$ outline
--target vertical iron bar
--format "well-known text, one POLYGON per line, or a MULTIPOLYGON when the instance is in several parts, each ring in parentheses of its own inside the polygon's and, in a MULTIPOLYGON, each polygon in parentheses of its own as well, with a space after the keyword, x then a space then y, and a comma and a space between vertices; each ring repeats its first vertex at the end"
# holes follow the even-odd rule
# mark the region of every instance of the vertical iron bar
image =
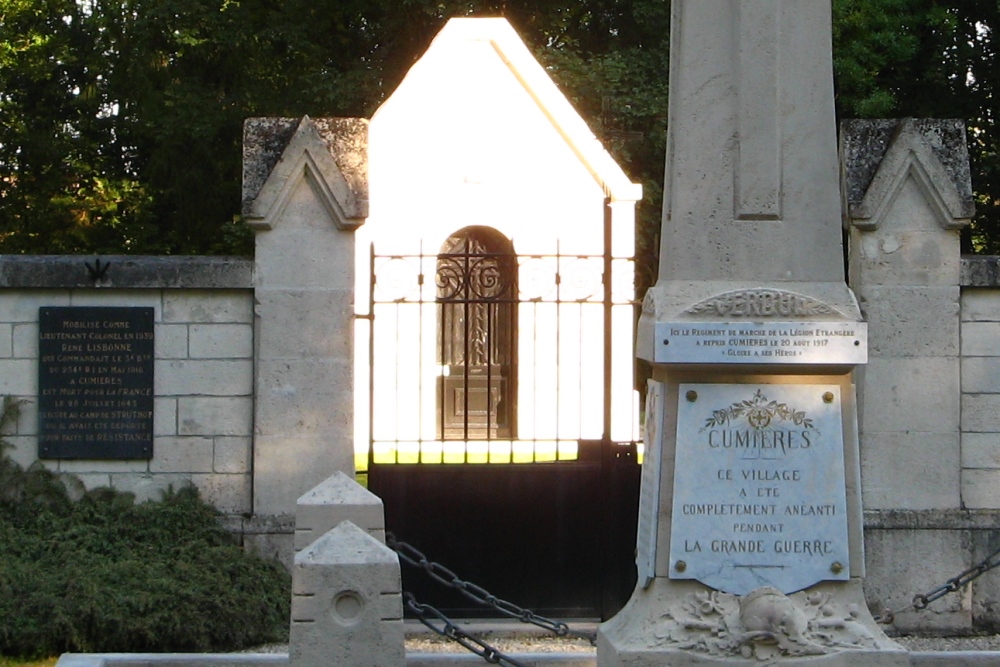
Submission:
MULTIPOLYGON (((620 491, 616 472, 611 440, 612 398, 611 394, 612 382, 612 311, 613 303, 612 280, 612 223, 610 198, 606 198, 604 204, 603 281, 604 295, 604 337, 604 376, 603 417, 604 423, 601 446, 600 460, 601 482, 600 486, 601 534, 606 536, 611 535, 614 522, 612 506, 620 491)), ((613 603, 614 561, 609 540, 605 539, 601 541, 599 560, 602 574, 599 581, 600 597, 600 615, 604 619, 607 608, 613 603)))
POLYGON ((519 366, 518 361, 520 353, 519 347, 520 307, 520 268, 521 264, 516 253, 516 246, 511 238, 511 251, 512 272, 509 297, 511 304, 507 313, 508 317, 506 330, 507 342, 507 356, 505 360, 507 367, 506 386, 507 408, 506 406, 507 433, 511 443, 511 463, 514 463, 514 443, 518 435, 517 419, 519 400, 519 366))
POLYGON ((612 255, 612 224, 610 199, 606 198, 604 208, 604 258, 603 265, 604 309, 604 404, 604 426, 602 439, 610 443, 611 439, 611 426, 612 412, 611 401, 612 379, 612 332, 613 326, 612 310, 613 306, 612 273, 613 266, 612 255))
POLYGON ((532 463, 537 462, 537 454, 539 423, 538 418, 538 369, 539 365, 538 354, 538 309, 541 299, 533 303, 533 315, 532 322, 533 326, 532 337, 532 383, 533 387, 532 396, 532 422, 533 424, 531 458, 532 463))
POLYGON ((399 389, 400 383, 400 376, 399 372, 400 366, 399 360, 400 344, 400 319, 401 307, 403 302, 397 298, 394 302, 395 316, 394 320, 395 328, 393 349, 395 357, 394 370, 394 415, 398 415, 394 422, 394 429, 393 434, 395 445, 395 463, 399 464, 400 454, 400 428, 398 416, 399 414, 400 393, 399 389))
POLYGON ((561 407, 561 357, 562 349, 561 330, 562 308, 562 270, 561 239, 556 238, 556 263, 557 269, 556 302, 555 306, 556 312, 555 326, 556 360, 555 376, 556 384, 555 397, 556 401, 555 410, 555 462, 560 461, 560 432, 562 412, 561 407))
POLYGON ((419 244, 419 252, 417 260, 418 275, 417 288, 417 308, 418 344, 417 348, 418 366, 418 394, 417 399, 418 421, 417 443, 418 447, 418 463, 425 464, 424 457, 423 415, 425 396, 424 388, 425 384, 425 377, 423 371, 423 356, 424 352, 423 339, 424 285, 424 259, 423 238, 419 244))
MULTIPOLYGON (((435 294, 440 320, 438 331, 439 338, 438 349, 438 357, 440 361, 436 383, 439 396, 438 405, 438 435, 442 442, 442 453, 444 450, 446 438, 447 392, 446 387, 451 367, 447 341, 451 340, 448 324, 449 304, 443 301, 439 301, 435 294)), ((438 264, 441 258, 435 258, 435 278, 439 269, 438 264)))
MULTIPOLYGON (((492 346, 493 342, 493 330, 494 324, 493 311, 495 304, 488 301, 484 301, 483 306, 486 312, 486 337, 485 346, 487 366, 486 419, 486 431, 487 451, 489 451, 489 444, 491 440, 491 427, 492 423, 491 419, 492 407, 492 376, 493 354, 492 346)), ((488 452, 487 457, 489 461, 489 453, 488 452)))
POLYGON ((374 413, 375 365, 375 287, 376 283, 375 266, 375 254, 374 241, 370 245, 369 272, 370 270, 369 281, 369 352, 369 403, 368 407, 369 417, 369 437, 368 472, 370 481, 374 462, 374 413))
POLYGON ((467 241, 464 249, 463 296, 463 345, 464 349, 463 360, 463 382, 464 386, 463 397, 463 419, 464 463, 469 463, 469 395, 470 391, 469 354, 469 338, 471 309, 470 308, 471 287, 470 264, 470 242, 467 241))
MULTIPOLYGON (((576 394, 577 398, 577 409, 578 419, 577 426, 578 442, 584 438, 585 434, 583 413, 584 415, 585 405, 584 396, 586 392, 584 386, 583 366, 585 337, 584 333, 585 325, 585 321, 584 314, 590 311, 584 310, 591 304, 584 302, 577 303, 578 320, 577 324, 578 332, 577 348, 578 350, 577 369, 579 376, 579 389, 576 394)), ((580 457, 579 446, 578 444, 578 458, 580 457)))

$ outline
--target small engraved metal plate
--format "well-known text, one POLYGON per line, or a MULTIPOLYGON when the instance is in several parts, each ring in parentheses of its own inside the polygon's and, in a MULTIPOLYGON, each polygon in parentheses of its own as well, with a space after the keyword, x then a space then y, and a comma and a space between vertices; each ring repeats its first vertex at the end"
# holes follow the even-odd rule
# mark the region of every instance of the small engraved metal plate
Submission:
POLYGON ((867 322, 701 322, 685 321, 681 322, 660 322, 656 324, 655 361, 659 363, 694 364, 762 364, 856 365, 868 363, 867 322))

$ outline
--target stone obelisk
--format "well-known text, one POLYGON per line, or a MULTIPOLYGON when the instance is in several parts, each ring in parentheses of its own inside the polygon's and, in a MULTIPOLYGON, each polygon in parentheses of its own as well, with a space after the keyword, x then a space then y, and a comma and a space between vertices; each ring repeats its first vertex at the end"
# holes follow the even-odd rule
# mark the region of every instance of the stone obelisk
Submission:
POLYGON ((646 429, 637 554, 639 585, 623 612, 600 627, 597 662, 602 667, 755 663, 902 666, 909 662, 905 651, 885 637, 867 611, 861 586, 864 564, 854 369, 867 361, 867 328, 844 276, 841 203, 832 74, 830 0, 672 0, 670 101, 659 280, 644 298, 636 354, 653 366, 647 396, 646 429))

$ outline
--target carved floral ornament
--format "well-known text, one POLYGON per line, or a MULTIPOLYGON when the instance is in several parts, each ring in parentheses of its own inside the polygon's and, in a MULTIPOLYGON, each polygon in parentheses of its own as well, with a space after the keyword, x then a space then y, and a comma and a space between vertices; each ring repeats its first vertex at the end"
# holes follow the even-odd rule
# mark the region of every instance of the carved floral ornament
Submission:
POLYGON ((675 600, 662 617, 654 635, 662 646, 722 657, 740 657, 762 661, 771 661, 785 657, 816 656, 847 650, 873 649, 877 647, 876 639, 863 622, 857 605, 836 603, 828 592, 800 592, 788 597, 772 587, 758 589, 743 597, 712 591, 693 593, 675 600))
POLYGON ((768 399, 759 388, 751 399, 734 402, 727 408, 713 411, 712 415, 706 421, 702 431, 709 428, 726 426, 743 418, 753 430, 764 430, 774 421, 779 422, 791 421, 796 427, 813 428, 813 420, 807 417, 806 411, 800 411, 783 403, 768 399))

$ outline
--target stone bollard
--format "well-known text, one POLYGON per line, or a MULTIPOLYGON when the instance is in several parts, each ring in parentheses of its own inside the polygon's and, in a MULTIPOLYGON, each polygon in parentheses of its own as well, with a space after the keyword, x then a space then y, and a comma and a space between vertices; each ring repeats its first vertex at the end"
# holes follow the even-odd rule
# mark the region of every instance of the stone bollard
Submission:
POLYGON ((382 500, 344 473, 339 471, 300 497, 297 502, 294 547, 296 552, 301 551, 327 532, 344 521, 350 521, 380 542, 385 543, 384 510, 382 500))
POLYGON ((394 552, 351 522, 344 521, 297 554, 294 562, 289 655, 291 667, 402 667, 405 663, 405 650, 399 560, 394 552))

